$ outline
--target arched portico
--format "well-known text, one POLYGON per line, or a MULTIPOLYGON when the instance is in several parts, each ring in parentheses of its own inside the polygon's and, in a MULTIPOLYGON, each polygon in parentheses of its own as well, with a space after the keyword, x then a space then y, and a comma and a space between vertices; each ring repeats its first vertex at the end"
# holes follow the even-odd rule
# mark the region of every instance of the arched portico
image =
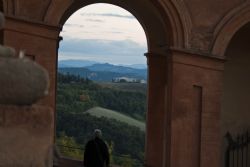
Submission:
POLYGON ((17 50, 21 49, 25 49, 28 56, 33 57, 35 61, 43 65, 49 72, 51 86, 49 96, 38 103, 55 108, 56 73, 57 51, 59 35, 62 26, 68 17, 78 9, 87 5, 100 2, 105 3, 110 3, 122 7, 135 15, 144 28, 148 39, 148 53, 144 54, 147 56, 149 69, 147 132, 146 145, 146 165, 150 167, 218 167, 220 166, 220 156, 221 152, 220 147, 220 114, 221 108, 220 103, 223 68, 224 61, 220 58, 211 56, 209 53, 205 54, 197 48, 197 50, 189 50, 186 48, 189 34, 189 23, 183 17, 177 9, 184 9, 177 6, 175 1, 135 0, 88 0, 84 1, 80 0, 62 0, 45 1, 42 5, 36 1, 31 1, 37 8, 44 7, 42 12, 37 11, 29 15, 29 11, 36 10, 26 1, 8 1, 8 5, 6 5, 7 22, 4 34, 4 44, 14 46, 17 50), (17 10, 13 7, 20 4, 26 7, 23 11, 17 10))

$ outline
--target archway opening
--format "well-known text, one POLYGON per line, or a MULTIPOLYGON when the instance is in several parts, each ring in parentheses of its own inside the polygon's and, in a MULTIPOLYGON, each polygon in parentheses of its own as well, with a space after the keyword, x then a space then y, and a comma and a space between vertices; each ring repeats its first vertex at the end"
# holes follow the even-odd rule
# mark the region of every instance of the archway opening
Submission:
POLYGON ((225 64, 225 71, 224 76, 222 112, 221 116, 222 128, 222 134, 223 156, 223 161, 224 165, 234 164, 241 165, 246 165, 246 159, 250 159, 247 155, 248 154, 244 147, 239 147, 239 145, 246 142, 248 137, 246 132, 250 129, 250 120, 249 122, 250 114, 250 79, 249 75, 250 71, 250 49, 249 45, 250 41, 250 22, 244 26, 235 34, 230 43, 226 51, 226 55, 227 61, 225 64), (235 144, 235 150, 231 150, 229 146, 232 148, 232 144, 235 144), (228 148, 230 151, 227 152, 228 148), (238 147, 236 150, 236 145, 238 147))
POLYGON ((46 17, 46 20, 55 24, 63 25, 66 21, 74 12, 83 7, 95 3, 107 3, 119 6, 127 10, 135 16, 143 26, 147 37, 148 45, 148 54, 144 54, 147 56, 148 72, 147 119, 145 153, 145 166, 156 166, 156 167, 164 165, 168 161, 169 145, 165 143, 170 137, 167 133, 165 121, 167 113, 167 101, 166 96, 167 82, 167 73, 168 69, 167 64, 167 56, 169 53, 167 51, 169 47, 174 46, 179 47, 184 46, 185 36, 183 35, 184 31, 177 11, 173 8, 174 4, 167 4, 164 6, 160 2, 152 1, 136 0, 138 1, 130 0, 123 1, 117 0, 88 0, 84 1, 75 1, 72 3, 66 3, 62 4, 61 8, 55 5, 50 11, 56 15, 46 17), (169 13, 166 12, 166 8, 171 9, 169 13))
POLYGON ((146 98, 147 80, 146 57, 142 55, 147 51, 147 43, 145 34, 139 23, 133 15, 123 9, 113 5, 103 4, 93 4, 83 8, 70 17, 65 24, 61 34, 64 40, 60 44, 58 60, 58 64, 57 103, 57 133, 59 146, 63 147, 62 151, 67 151, 66 155, 82 158, 83 153, 80 148, 84 148, 83 146, 92 135, 92 131, 96 128, 102 129, 106 140, 110 148, 113 163, 120 165, 124 163, 130 163, 131 166, 142 166, 144 162, 145 129, 146 115, 146 98))

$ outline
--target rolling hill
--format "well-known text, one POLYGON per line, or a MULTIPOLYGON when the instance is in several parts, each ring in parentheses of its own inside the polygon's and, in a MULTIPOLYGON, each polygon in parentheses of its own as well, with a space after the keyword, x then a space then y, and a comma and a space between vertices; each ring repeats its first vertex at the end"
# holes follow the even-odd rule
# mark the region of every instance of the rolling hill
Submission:
POLYGON ((84 78, 86 78, 86 77, 91 80, 96 81, 109 82, 113 81, 111 80, 118 77, 124 77, 140 79, 146 80, 146 72, 145 74, 131 73, 123 73, 108 71, 102 70, 98 71, 94 71, 89 69, 86 67, 79 68, 77 67, 66 67, 62 68, 58 68, 58 72, 64 74, 70 73, 69 74, 78 76, 78 75, 84 78))
POLYGON ((98 117, 104 117, 114 119, 121 122, 127 123, 128 125, 135 126, 142 130, 143 131, 145 131, 145 123, 137 120, 125 115, 115 111, 99 107, 93 107, 95 108, 91 108, 85 112, 93 116, 98 117))
MULTIPOLYGON (((58 63, 58 68, 67 67, 84 67, 91 66, 95 64, 108 64, 106 63, 102 63, 94 61, 85 60, 81 59, 69 59, 65 60, 59 60, 58 63)), ((117 66, 130 67, 130 68, 139 69, 147 69, 147 65, 145 64, 131 64, 129 65, 123 64, 119 65, 115 65, 117 66)))
POLYGON ((101 82, 103 83, 99 83, 97 84, 104 88, 108 88, 116 90, 126 91, 131 92, 139 92, 146 93, 147 91, 147 84, 135 83, 122 83, 116 84, 118 83, 105 82, 101 82))
POLYGON ((92 61, 82 60, 62 60, 58 62, 58 72, 65 74, 70 73, 68 74, 74 75, 78 75, 82 77, 87 78, 86 77, 91 80, 100 82, 110 82, 115 78, 122 78, 120 77, 133 78, 139 80, 147 80, 147 68, 145 65, 141 64, 127 65, 129 66, 123 65, 115 65, 107 63, 100 63, 92 61))
POLYGON ((129 67, 127 67, 120 65, 115 65, 107 63, 103 63, 105 64, 94 64, 90 66, 88 66, 84 67, 92 71, 105 71, 118 73, 125 74, 135 74, 139 76, 142 76, 146 78, 147 72, 147 70, 145 69, 137 69, 129 67))

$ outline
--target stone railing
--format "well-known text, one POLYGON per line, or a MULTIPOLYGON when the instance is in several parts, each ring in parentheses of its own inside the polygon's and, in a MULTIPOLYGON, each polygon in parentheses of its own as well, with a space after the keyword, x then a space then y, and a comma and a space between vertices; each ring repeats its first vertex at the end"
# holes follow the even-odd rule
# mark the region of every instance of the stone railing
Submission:
MULTIPOLYGON (((59 166, 57 167, 83 167, 83 161, 77 160, 72 159, 64 157, 61 157, 59 161, 59 166)), ((58 166, 53 166, 56 167, 58 166)))
MULTIPOLYGON (((61 157, 59 163, 59 165, 57 166, 53 166, 56 167, 83 167, 83 161, 77 160, 72 159, 64 157, 61 157)), ((110 165, 110 167, 122 167, 120 166, 114 165, 110 165)))

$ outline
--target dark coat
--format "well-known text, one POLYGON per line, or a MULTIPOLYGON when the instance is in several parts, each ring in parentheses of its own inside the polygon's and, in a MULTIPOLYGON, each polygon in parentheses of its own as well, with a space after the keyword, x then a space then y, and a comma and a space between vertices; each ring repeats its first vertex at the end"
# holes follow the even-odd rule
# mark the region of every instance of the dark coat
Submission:
POLYGON ((107 167, 108 165, 109 167, 109 154, 107 145, 106 145, 102 139, 96 138, 89 141, 88 142, 85 147, 84 158, 84 167, 103 167, 104 165, 105 162, 107 167))

